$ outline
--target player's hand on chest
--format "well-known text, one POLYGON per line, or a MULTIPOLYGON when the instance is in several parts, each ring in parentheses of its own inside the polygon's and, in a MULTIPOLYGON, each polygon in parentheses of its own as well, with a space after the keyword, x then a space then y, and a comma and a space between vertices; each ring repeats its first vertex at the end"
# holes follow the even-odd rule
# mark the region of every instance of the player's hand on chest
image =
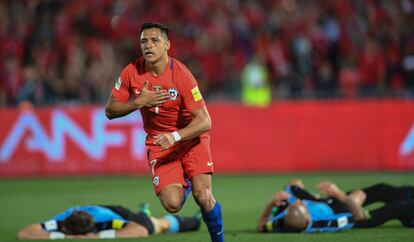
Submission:
POLYGON ((132 86, 133 96, 134 94, 134 99, 142 99, 143 102, 145 102, 145 107, 149 108, 157 106, 164 110, 173 109, 177 108, 180 103, 180 95, 177 87, 170 84, 162 84, 154 83, 147 81, 143 81, 142 83, 132 86))

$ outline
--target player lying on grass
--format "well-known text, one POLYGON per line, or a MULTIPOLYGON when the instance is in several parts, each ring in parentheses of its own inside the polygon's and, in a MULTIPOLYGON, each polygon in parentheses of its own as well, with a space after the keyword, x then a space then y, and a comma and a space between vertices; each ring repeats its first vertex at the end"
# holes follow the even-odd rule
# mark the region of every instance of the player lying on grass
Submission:
POLYGON ((79 206, 70 208, 49 220, 42 223, 32 224, 22 229, 18 233, 18 239, 55 239, 94 238, 107 239, 116 238, 129 238, 146 237, 153 234, 184 232, 198 230, 200 226, 201 214, 199 213, 193 217, 184 217, 173 215, 167 215, 161 218, 152 217, 147 204, 140 212, 135 213, 121 206, 79 206))
POLYGON ((284 191, 277 192, 268 203, 261 215, 258 222, 257 229, 261 232, 334 232, 352 228, 365 227, 374 227, 382 224, 392 219, 399 219, 405 227, 414 227, 414 199, 413 201, 414 188, 409 186, 397 187, 385 184, 379 184, 366 188, 350 192, 347 194, 338 188, 334 183, 326 181, 319 183, 316 186, 324 197, 315 196, 305 190, 303 183, 297 179, 291 181, 286 187, 284 191), (363 206, 374 203, 375 202, 385 202, 385 206, 369 211, 364 211, 363 206))

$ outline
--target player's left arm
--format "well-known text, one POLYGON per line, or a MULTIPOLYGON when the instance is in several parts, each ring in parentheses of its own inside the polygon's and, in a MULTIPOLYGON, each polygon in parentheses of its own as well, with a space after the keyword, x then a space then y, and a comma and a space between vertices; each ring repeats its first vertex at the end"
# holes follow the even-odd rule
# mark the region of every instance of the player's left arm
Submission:
POLYGON ((352 214, 356 220, 361 220, 366 218, 365 213, 361 205, 357 204, 351 197, 347 196, 345 192, 338 187, 335 183, 328 181, 322 181, 315 186, 320 190, 323 195, 330 196, 335 198, 342 203, 347 210, 352 213, 352 214))
POLYGON ((123 227, 119 229, 115 229, 103 230, 97 233, 88 233, 85 238, 96 238, 104 239, 125 238, 133 238, 148 237, 149 234, 147 229, 141 225, 137 223, 130 221, 123 227))
POLYGON ((211 119, 208 111, 205 105, 201 108, 193 111, 191 113, 193 119, 192 120, 188 126, 178 131, 179 135, 180 135, 182 140, 188 140, 197 137, 211 129, 211 119))
POLYGON ((91 233, 84 235, 69 235, 64 233, 60 231, 53 231, 49 232, 43 229, 42 224, 31 224, 19 230, 17 237, 20 240, 32 240, 61 239, 65 239, 86 238, 97 238, 97 236, 91 233))
POLYGON ((181 95, 181 101, 184 107, 191 113, 192 119, 190 123, 185 127, 171 133, 162 133, 156 136, 155 137, 155 143, 162 147, 163 149, 167 149, 173 146, 176 142, 188 140, 195 138, 211 129, 211 119, 200 91, 195 78, 189 70, 185 66, 177 65, 178 70, 177 75, 177 80, 180 80, 177 87, 181 95))
POLYGON ((167 149, 174 145, 175 142, 187 140, 197 137, 211 129, 211 119, 208 111, 205 105, 199 109, 195 110, 191 112, 192 117, 192 121, 184 128, 177 131, 178 136, 174 137, 173 133, 162 133, 157 135, 154 142, 160 146, 164 149, 167 149))

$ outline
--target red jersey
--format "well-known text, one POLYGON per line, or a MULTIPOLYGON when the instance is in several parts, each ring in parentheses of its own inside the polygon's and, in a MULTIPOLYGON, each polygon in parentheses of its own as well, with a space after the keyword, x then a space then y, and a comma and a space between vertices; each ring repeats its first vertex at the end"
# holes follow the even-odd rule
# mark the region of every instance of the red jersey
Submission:
POLYGON ((145 70, 145 61, 143 57, 139 57, 134 63, 131 63, 124 68, 112 91, 112 95, 118 102, 128 102, 131 97, 136 98, 143 87, 145 81, 148 81, 147 89, 152 90, 153 86, 159 86, 168 91, 171 98, 158 107, 158 114, 155 107, 148 108, 144 107, 140 109, 143 120, 145 130, 147 134, 147 145, 152 142, 154 136, 160 133, 171 132, 176 131, 185 127, 193 120, 190 112, 202 108, 205 104, 197 85, 195 78, 184 64, 169 56, 168 64, 163 73, 158 76, 154 76, 149 72, 145 70))

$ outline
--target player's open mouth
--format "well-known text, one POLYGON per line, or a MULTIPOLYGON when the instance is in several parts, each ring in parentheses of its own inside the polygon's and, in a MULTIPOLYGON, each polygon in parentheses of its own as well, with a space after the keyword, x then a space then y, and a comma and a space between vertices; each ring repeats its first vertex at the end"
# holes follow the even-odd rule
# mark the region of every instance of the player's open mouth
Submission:
POLYGON ((150 51, 146 52, 145 51, 145 56, 149 57, 155 55, 153 52, 148 52, 150 51))

